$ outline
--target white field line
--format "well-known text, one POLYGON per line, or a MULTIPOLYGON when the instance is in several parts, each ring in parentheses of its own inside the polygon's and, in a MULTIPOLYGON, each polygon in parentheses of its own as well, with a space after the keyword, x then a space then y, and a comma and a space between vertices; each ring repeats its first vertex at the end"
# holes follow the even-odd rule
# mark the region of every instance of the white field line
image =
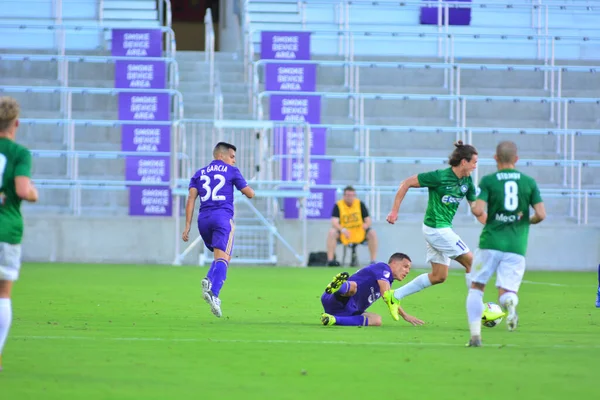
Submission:
MULTIPOLYGON (((234 343, 257 344, 280 344, 287 345, 291 344, 312 345, 350 345, 373 346, 420 347, 464 347, 464 344, 458 343, 428 342, 363 342, 341 341, 311 340, 279 340, 275 339, 271 340, 267 339, 260 340, 242 339, 221 339, 199 338, 169 338, 147 337, 109 337, 65 336, 13 336, 12 339, 21 340, 48 340, 81 341, 105 341, 120 342, 134 341, 145 342, 158 342, 173 343, 177 342, 186 343, 234 343)), ((484 342, 484 347, 535 348, 558 349, 600 349, 600 345, 576 345, 559 344, 537 345, 499 344, 489 344, 484 342)))

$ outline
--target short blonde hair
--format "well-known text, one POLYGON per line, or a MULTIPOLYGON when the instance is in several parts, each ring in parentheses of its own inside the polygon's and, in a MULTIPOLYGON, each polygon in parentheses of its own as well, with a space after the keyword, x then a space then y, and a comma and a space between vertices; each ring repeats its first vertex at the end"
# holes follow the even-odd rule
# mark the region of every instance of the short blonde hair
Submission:
POLYGON ((6 132, 18 117, 19 117, 20 109, 18 102, 14 98, 10 97, 0 97, 0 132, 6 132))

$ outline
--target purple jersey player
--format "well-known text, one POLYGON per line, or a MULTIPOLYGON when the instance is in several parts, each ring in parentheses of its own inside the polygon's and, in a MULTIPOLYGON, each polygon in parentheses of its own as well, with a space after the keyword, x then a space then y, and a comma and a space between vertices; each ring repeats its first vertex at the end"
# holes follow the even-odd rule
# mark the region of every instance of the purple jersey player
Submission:
POLYGON ((222 316, 219 294, 226 278, 227 270, 233 247, 233 240, 235 227, 233 222, 234 210, 234 187, 239 190, 248 198, 254 197, 254 191, 248 185, 235 164, 236 147, 228 143, 218 142, 213 151, 214 160, 208 165, 198 170, 191 179, 189 187, 189 194, 186 207, 186 226, 182 236, 185 242, 189 241, 189 236, 196 198, 200 196, 200 204, 198 220, 198 226, 199 232, 205 245, 215 256, 206 277, 201 281, 203 297, 210 306, 213 314, 218 317, 222 316))
MULTIPOLYGON (((381 262, 372 264, 361 269, 351 276, 347 272, 338 273, 326 288, 321 298, 324 309, 321 319, 322 325, 361 326, 379 326, 383 323, 380 315, 372 313, 366 311, 382 294, 389 290, 394 279, 402 281, 410 271, 411 259, 404 253, 394 253, 390 258, 387 264, 381 262)), ((423 321, 404 312, 397 303, 398 312, 405 320, 413 325, 422 325, 423 321)))

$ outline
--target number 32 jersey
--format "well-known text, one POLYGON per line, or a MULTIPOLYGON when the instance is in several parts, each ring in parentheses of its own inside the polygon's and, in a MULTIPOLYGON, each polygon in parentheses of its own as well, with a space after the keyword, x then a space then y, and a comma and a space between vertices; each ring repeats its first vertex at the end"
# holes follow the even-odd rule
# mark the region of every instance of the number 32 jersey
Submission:
POLYGON ((213 160, 210 164, 197 171, 195 175, 191 178, 189 188, 196 188, 199 194, 200 202, 199 216, 206 217, 213 214, 219 214, 226 218, 232 219, 234 215, 234 186, 239 190, 243 189, 248 185, 237 167, 229 165, 220 160, 213 160))
POLYGON ((478 198, 488 203, 488 217, 480 237, 479 249, 490 249, 517 254, 525 256, 528 242, 530 207, 543 201, 540 192, 534 179, 514 169, 504 169, 482 177, 479 187, 480 192, 478 198))

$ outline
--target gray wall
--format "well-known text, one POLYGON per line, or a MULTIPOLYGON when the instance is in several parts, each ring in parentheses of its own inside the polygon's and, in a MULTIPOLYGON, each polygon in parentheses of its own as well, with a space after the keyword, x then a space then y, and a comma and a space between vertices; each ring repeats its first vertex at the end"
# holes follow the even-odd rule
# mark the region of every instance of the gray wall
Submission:
MULTIPOLYGON (((174 220, 170 218, 143 218, 127 217, 95 218, 60 216, 26 216, 25 236, 23 243, 23 256, 25 261, 100 262, 153 264, 170 264, 175 259, 175 239, 181 235, 175 232, 174 220)), ((600 226, 577 226, 554 223, 543 223, 531 229, 529 250, 527 258, 528 268, 533 269, 562 270, 595 270, 600 260, 600 226)), ((393 226, 381 222, 374 225, 380 241, 379 259, 383 260, 393 252, 400 251, 410 254, 415 267, 425 267, 425 244, 421 232, 421 223, 416 220, 393 226)), ((324 251, 326 234, 329 228, 329 221, 310 221, 309 226, 308 251, 324 251)), ((474 222, 460 222, 454 229, 473 250, 477 246, 481 226, 474 222)), ((279 228, 286 240, 301 249, 299 221, 281 221, 279 228)), ((279 265, 295 265, 293 256, 282 246, 278 246, 279 265)), ((183 262, 193 264, 197 262, 199 249, 195 249, 183 262)), ((365 245, 359 251, 360 262, 368 262, 368 252, 365 245)), ((193 227, 192 238, 197 237, 197 230, 193 227)))

